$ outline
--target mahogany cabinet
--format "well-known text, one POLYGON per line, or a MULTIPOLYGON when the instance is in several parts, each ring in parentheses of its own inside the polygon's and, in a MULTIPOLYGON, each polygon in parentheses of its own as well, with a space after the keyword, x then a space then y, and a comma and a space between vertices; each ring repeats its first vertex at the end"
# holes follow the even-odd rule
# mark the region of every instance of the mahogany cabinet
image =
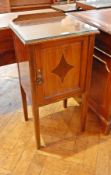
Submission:
POLYGON ((90 96, 89 105, 90 107, 100 119, 102 128, 105 134, 107 134, 110 132, 111 128, 111 8, 108 9, 94 10, 83 12, 81 12, 71 14, 77 17, 81 20, 93 26, 97 26, 100 31, 100 35, 96 35, 95 44, 94 55, 92 71, 91 87, 90 92, 90 96))
POLYGON ((111 127, 111 35, 101 31, 101 34, 97 36, 96 35, 96 40, 94 54, 94 59, 92 71, 92 77, 90 95, 90 106, 93 111, 98 115, 102 122, 103 130, 107 135, 110 131, 111 127))
POLYGON ((50 6, 53 2, 53 0, 0 0, 0 13, 4 13, 12 11, 20 11, 33 10, 37 9, 46 8, 50 7, 50 6))
POLYGON ((83 11, 87 10, 91 10, 96 8, 94 7, 93 7, 90 5, 86 3, 88 2, 84 1, 77 1, 76 4, 76 8, 79 10, 85 10, 83 11))
POLYGON ((20 10, 18 11, 25 10, 31 10, 43 8, 47 8, 50 7, 50 6, 53 2, 53 0, 20 0, 22 1, 18 0, 10 0, 10 4, 12 12, 13 11, 17 11, 20 10))
POLYGON ((1 30, 0 31, 0 66, 3 66, 9 64, 15 63, 16 61, 14 45, 13 41, 12 32, 10 29, 3 29, 1 30))
POLYGON ((34 119, 35 134, 38 148, 41 146, 40 139, 40 130, 39 111, 39 107, 45 105, 74 96, 75 95, 80 95, 82 100, 81 111, 81 130, 85 129, 86 118, 87 114, 88 103, 89 89, 91 76, 92 60, 95 34, 97 33, 97 30, 75 19, 73 20, 63 14, 56 17, 57 11, 56 13, 51 14, 39 15, 41 20, 33 21, 32 16, 30 16, 27 18, 21 17, 16 20, 11 24, 11 28, 13 31, 15 47, 18 65, 19 74, 21 91, 22 95, 25 120, 28 120, 27 107, 27 103, 26 98, 30 98, 32 102, 33 115, 34 119), (71 24, 67 26, 67 20, 71 24), (45 26, 45 31, 43 30, 45 26), (29 21, 25 20, 28 19, 29 21))
POLYGON ((89 10, 98 9, 111 8, 111 0, 94 0, 96 1, 92 0, 87 0, 83 1, 78 1, 76 2, 76 6, 78 10, 89 10))

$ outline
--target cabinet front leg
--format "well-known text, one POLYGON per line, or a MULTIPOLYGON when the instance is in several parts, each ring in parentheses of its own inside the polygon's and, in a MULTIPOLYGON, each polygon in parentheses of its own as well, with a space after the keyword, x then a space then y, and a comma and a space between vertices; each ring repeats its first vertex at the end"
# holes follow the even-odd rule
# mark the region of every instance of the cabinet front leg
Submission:
POLYGON ((28 121, 28 116, 27 105, 26 92, 25 94, 24 90, 20 84, 20 86, 22 98, 23 109, 24 113, 24 117, 25 121, 28 121))
POLYGON ((67 108, 67 105, 68 99, 64 99, 63 102, 64 109, 65 108, 67 108))
POLYGON ((34 126, 35 133, 35 137, 37 149, 40 149, 41 145, 40 140, 40 126, 39 113, 39 108, 37 107, 32 106, 33 110, 34 126))
POLYGON ((80 120, 81 124, 81 130, 82 132, 85 131, 86 125, 87 116, 88 106, 88 97, 86 93, 82 95, 82 99, 81 110, 81 122, 80 120))

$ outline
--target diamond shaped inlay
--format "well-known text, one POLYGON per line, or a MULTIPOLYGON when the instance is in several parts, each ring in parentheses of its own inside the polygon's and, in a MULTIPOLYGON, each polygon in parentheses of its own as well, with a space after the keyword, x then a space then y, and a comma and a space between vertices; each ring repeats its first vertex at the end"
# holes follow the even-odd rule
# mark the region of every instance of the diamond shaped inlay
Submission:
POLYGON ((58 65, 52 72, 53 73, 57 75, 57 77, 58 75, 62 82, 63 82, 66 75, 69 71, 69 70, 73 68, 73 66, 67 63, 65 59, 64 55, 62 55, 61 59, 58 65))

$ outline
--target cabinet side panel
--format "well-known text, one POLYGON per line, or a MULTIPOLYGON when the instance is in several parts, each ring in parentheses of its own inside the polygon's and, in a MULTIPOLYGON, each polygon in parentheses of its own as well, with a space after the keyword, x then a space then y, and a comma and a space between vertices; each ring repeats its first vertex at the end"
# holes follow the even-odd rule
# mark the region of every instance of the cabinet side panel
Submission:
POLYGON ((110 98, 111 94, 111 75, 111 61, 110 57, 104 55, 103 53, 99 54, 97 53, 99 52, 95 52, 93 64, 92 79, 91 83, 90 96, 90 103, 91 105, 95 110, 99 116, 104 116, 105 119, 108 119, 109 112, 111 111, 111 102, 110 98))
POLYGON ((24 90, 27 95, 27 96, 29 99, 30 101, 31 99, 31 91, 30 76, 29 65, 29 61, 27 48, 14 34, 14 38, 15 48, 17 61, 19 74, 20 83, 24 90))

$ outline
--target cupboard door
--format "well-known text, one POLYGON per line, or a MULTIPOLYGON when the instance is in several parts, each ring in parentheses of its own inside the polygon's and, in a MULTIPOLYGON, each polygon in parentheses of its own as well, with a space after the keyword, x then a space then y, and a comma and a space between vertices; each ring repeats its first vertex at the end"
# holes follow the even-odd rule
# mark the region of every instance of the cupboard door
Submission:
POLYGON ((37 77, 37 92, 40 103, 49 103, 55 100, 61 99, 67 96, 67 97, 72 96, 76 93, 79 93, 85 90, 85 80, 87 65, 87 61, 88 39, 86 38, 81 38, 83 39, 74 40, 66 44, 67 42, 59 44, 59 43, 53 45, 48 47, 42 46, 40 47, 40 51, 39 56, 37 53, 36 56, 36 61, 37 69, 36 67, 37 77))

